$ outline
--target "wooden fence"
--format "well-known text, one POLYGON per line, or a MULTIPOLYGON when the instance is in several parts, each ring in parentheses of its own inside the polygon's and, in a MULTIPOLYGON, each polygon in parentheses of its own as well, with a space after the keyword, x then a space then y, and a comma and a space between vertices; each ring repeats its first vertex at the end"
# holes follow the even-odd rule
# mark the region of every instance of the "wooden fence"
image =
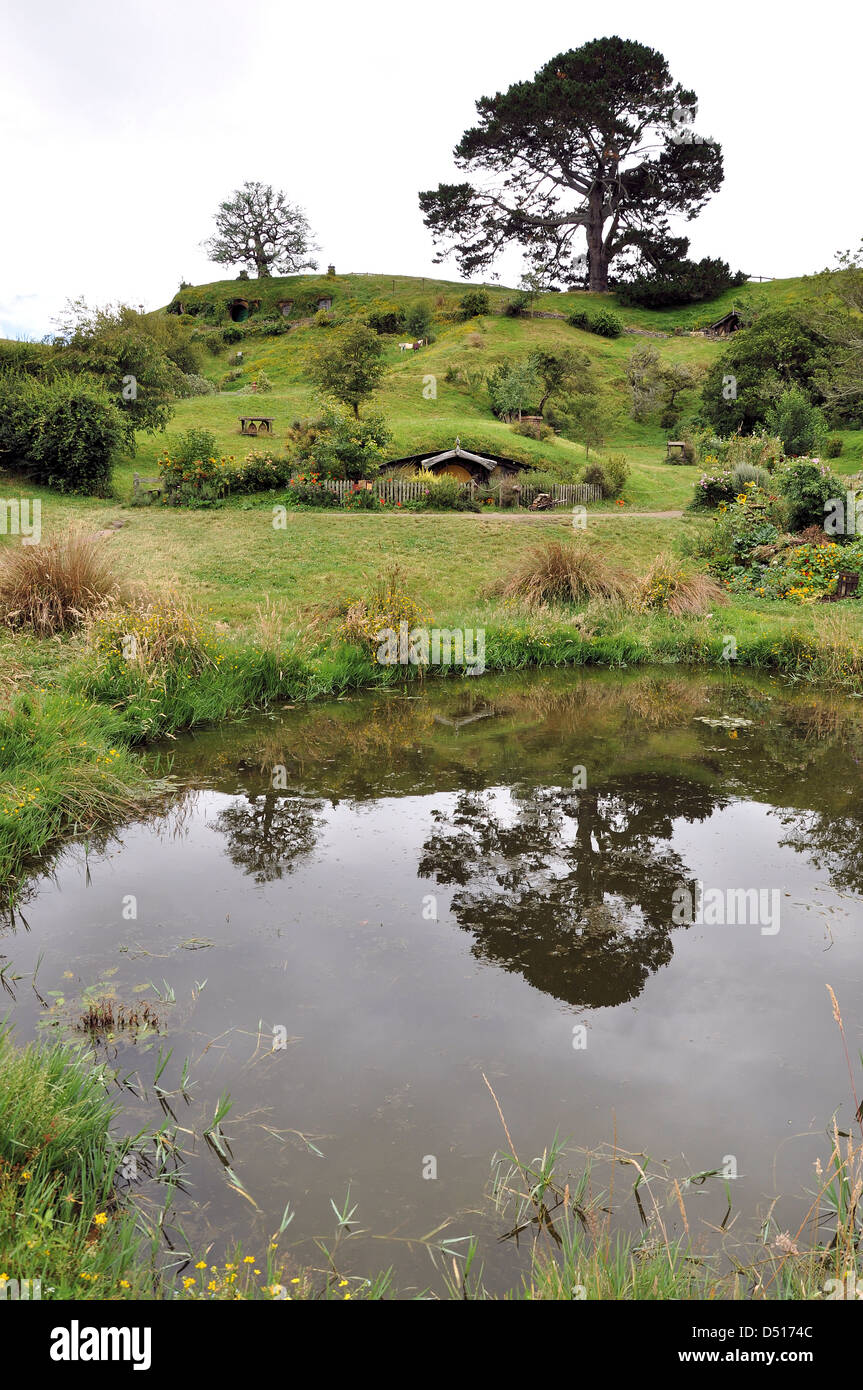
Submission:
MULTIPOLYGON (((499 506, 503 505, 505 500, 523 508, 529 507, 536 497, 548 490, 540 487, 515 485, 508 482, 499 482, 481 489, 475 482, 462 484, 473 500, 479 491, 490 492, 499 506)), ((395 504, 421 500, 428 485, 422 480, 406 480, 393 477, 375 479, 371 485, 372 491, 387 502, 395 504)), ((601 500, 602 494, 600 487, 594 484, 556 484, 551 490, 554 507, 569 507, 601 500)), ((324 480, 323 486, 337 494, 340 500, 358 485, 353 481, 341 479, 337 480, 324 480)))

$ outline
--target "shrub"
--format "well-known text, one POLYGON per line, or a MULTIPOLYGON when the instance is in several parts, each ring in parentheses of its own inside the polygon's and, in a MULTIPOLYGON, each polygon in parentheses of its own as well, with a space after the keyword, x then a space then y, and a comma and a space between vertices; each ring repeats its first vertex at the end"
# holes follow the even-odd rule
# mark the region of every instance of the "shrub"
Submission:
POLYGON ((432 311, 427 302, 420 301, 408 307, 404 317, 404 325, 405 331, 414 341, 433 337, 432 329, 433 325, 432 311))
POLYGON ((318 472, 322 477, 354 480, 374 477, 378 473, 385 449, 392 436, 384 418, 373 411, 357 419, 347 409, 330 404, 316 421, 298 425, 288 432, 288 447, 296 471, 318 472))
POLYGON ((618 498, 623 495, 630 471, 625 455, 611 455, 602 460, 602 465, 605 475, 608 489, 607 496, 618 498))
POLYGON ((511 300, 507 301, 504 305, 503 311, 505 316, 512 317, 518 317, 523 315, 530 305, 532 297, 527 291, 518 291, 511 300))
POLYGON ((183 378, 182 384, 178 386, 177 394, 184 398, 188 398, 216 394, 216 387, 206 378, 198 374, 186 373, 183 378))
POLYGON ((432 510, 472 510, 476 509, 465 486, 457 478, 444 474, 437 476, 427 473, 420 475, 426 486, 428 492, 423 505, 432 510))
POLYGON ((729 503, 735 495, 730 469, 726 471, 705 472, 694 486, 694 494, 691 506, 693 510, 712 509, 723 503, 729 503))
POLYGON ((321 309, 316 312, 313 321, 315 328, 330 328, 335 326, 336 320, 333 314, 326 310, 321 309))
POLYGON ((242 330, 237 326, 232 324, 225 327, 222 331, 222 340, 227 345, 233 344, 241 340, 244 336, 242 330))
POLYGON ((272 382, 263 369, 257 371, 252 383, 252 389, 259 394, 263 394, 271 392, 273 388, 272 382))
POLYGON ((210 503, 222 497, 229 489, 231 475, 235 467, 233 457, 218 456, 215 436, 207 429, 191 428, 174 439, 158 460, 159 473, 165 485, 164 501, 173 505, 193 505, 201 502, 210 503))
POLYGON ((716 298, 727 290, 745 283, 746 275, 742 272, 732 273, 729 264, 719 259, 705 258, 698 262, 685 259, 671 263, 664 274, 639 277, 617 288, 617 298, 622 305, 655 308, 686 304, 716 298))
POLYGON ((242 380, 245 374, 243 368, 239 367, 235 367, 228 371, 222 378, 220 382, 220 389, 224 389, 236 382, 242 380))
POLYGON ((180 466, 188 465, 198 460, 210 458, 217 453, 217 441, 215 435, 205 428, 191 427, 170 440, 170 450, 173 457, 180 466))
POLYGON ((586 465, 582 474, 582 481, 588 485, 599 487, 603 498, 610 496, 611 490, 604 466, 601 461, 596 460, 586 465))
POLYGON ((143 594, 128 601, 117 609, 94 618, 90 625, 89 642, 104 676, 111 682, 127 685, 130 677, 143 677, 149 685, 165 685, 179 676, 198 676, 205 669, 217 664, 218 654, 214 643, 207 638, 197 621, 180 602, 170 596, 156 598, 143 594))
POLYGON ((578 309, 569 315, 567 321, 570 326, 595 334, 609 338, 616 338, 622 335, 624 326, 620 317, 610 310, 602 309, 592 312, 585 309, 578 309))
POLYGON ((570 603, 593 599, 619 606, 632 596, 635 582, 626 572, 610 567, 597 552, 584 543, 554 541, 534 548, 525 555, 510 575, 490 587, 489 594, 524 601, 529 607, 538 607, 550 603, 570 603))
POLYGON ((708 575, 687 573, 668 553, 656 558, 639 584, 637 595, 637 605, 640 611, 662 610, 674 616, 701 616, 716 606, 728 603, 727 596, 717 582, 708 575))
POLYGON ((843 441, 841 437, 835 436, 831 436, 826 439, 824 443, 823 453, 826 458, 836 458, 840 457, 843 451, 843 441))
POLYGON ((340 506, 340 500, 335 492, 325 487, 317 475, 301 476, 290 479, 287 490, 280 501, 289 508, 334 508, 340 506))
POLYGON ((741 462, 735 465, 731 474, 732 489, 735 494, 742 494, 747 483, 753 483, 759 488, 766 492, 770 491, 773 484, 772 476, 767 470, 748 463, 741 462))
POLYGON ((490 310, 490 300, 488 294, 483 290, 468 291, 459 301, 460 318, 466 320, 488 314, 490 310))
POLYGON ((589 331, 595 334, 609 338, 616 338, 622 335, 624 326, 619 316, 610 310, 600 309, 591 316, 589 331))
POLYGON ((113 457, 127 435, 120 409, 100 384, 86 377, 61 373, 42 381, 6 373, 0 381, 0 448, 19 458, 34 480, 63 492, 105 495, 110 491, 113 457))
POLYGON ((249 452, 244 460, 236 464, 228 472, 226 479, 227 490, 234 494, 244 494, 267 490, 285 484, 289 480, 291 472, 291 463, 287 455, 275 455, 266 451, 253 450, 249 452))
POLYGON ((35 545, 6 546, 0 549, 0 620, 12 628, 28 628, 43 638, 75 628, 91 614, 122 596, 125 588, 115 573, 110 554, 102 544, 73 529, 50 541, 35 545))
POLYGON ((811 402, 805 393, 796 387, 792 387, 782 393, 775 405, 768 413, 766 422, 769 429, 775 433, 782 441, 786 455, 790 457, 811 456, 815 450, 819 439, 824 434, 824 424, 822 414, 811 402))
POLYGON ((800 459, 782 466, 775 476, 782 492, 786 508, 786 524, 791 531, 800 530, 811 524, 823 525, 825 514, 825 505, 829 500, 844 497, 845 483, 831 474, 828 468, 816 460, 800 459))
POLYGON ((384 504, 382 499, 376 494, 370 484, 358 480, 344 495, 342 499, 342 507, 347 510, 354 510, 379 511, 384 504))
POLYGON ((404 311, 398 305, 378 305, 369 310, 366 316, 366 323, 379 335, 401 333, 405 328, 405 318, 404 311))

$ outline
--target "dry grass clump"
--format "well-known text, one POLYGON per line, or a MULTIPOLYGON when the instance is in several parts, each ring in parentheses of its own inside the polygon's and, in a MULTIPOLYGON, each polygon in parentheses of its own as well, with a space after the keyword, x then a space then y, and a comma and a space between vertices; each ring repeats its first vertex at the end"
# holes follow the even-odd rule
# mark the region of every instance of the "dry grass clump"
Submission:
POLYGON ((536 608, 553 603, 566 603, 595 600, 609 606, 623 606, 634 595, 635 581, 627 572, 611 567, 598 553, 583 542, 567 542, 551 541, 538 546, 527 552, 513 572, 488 590, 488 595, 521 600, 529 607, 536 608))
POLYGON ((668 553, 657 556, 638 585, 637 606, 640 611, 664 611, 673 616, 701 616, 728 602, 727 594, 714 579, 705 574, 686 572, 668 553))
POLYGON ((126 587, 115 571, 110 555, 101 543, 74 529, 37 545, 8 545, 0 549, 0 621, 12 628, 27 628, 43 638, 73 629, 94 613, 122 599, 126 587))

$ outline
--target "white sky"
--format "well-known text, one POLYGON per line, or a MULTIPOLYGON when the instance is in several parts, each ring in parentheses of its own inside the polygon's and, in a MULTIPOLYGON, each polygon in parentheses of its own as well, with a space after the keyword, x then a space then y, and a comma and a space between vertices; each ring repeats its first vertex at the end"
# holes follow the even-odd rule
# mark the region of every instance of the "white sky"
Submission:
MULTIPOLYGON (((748 273, 781 276, 817 271, 863 237, 863 178, 860 160, 863 5, 829 0, 807 7, 734 0, 711 4, 658 0, 579 6, 547 0, 438 0, 422 5, 373 0, 295 5, 263 0, 0 0, 0 128, 3 210, 0 220, 0 335, 41 337, 68 296, 157 307, 169 300, 182 277, 196 284, 237 272, 209 264, 199 242, 211 233, 216 204, 247 178, 270 182, 304 206, 321 248, 320 261, 339 270, 458 276, 453 262, 436 270, 416 193, 454 176, 450 150, 475 117, 473 101, 531 75, 552 56, 596 37, 617 33, 661 50, 675 78, 699 94, 698 130, 721 141, 725 157, 726 181, 700 218, 686 228, 694 256, 720 255, 748 273)), ((517 282, 522 260, 514 254, 500 265, 505 284, 517 282)))

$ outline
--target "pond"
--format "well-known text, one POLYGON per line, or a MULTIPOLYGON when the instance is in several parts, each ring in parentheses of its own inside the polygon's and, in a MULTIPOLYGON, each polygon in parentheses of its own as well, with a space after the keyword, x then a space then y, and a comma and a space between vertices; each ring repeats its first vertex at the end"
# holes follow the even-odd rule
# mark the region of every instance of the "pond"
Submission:
MULTIPOLYGON (((491 1156, 507 1147, 491 1088, 522 1159, 536 1156, 560 1132, 577 1172, 582 1151, 609 1144, 667 1161, 681 1177, 717 1168, 729 1179, 689 1189, 689 1214, 706 1249, 731 1197, 741 1233, 752 1234, 773 1203, 780 1229, 797 1229, 833 1112, 846 1124, 855 1109, 827 985, 838 993, 853 1058, 863 1026, 863 799, 860 704, 752 677, 657 672, 573 673, 448 682, 294 708, 178 740, 169 749, 173 787, 164 802, 102 844, 71 844, 46 865, 0 933, 0 948, 19 977, 7 1002, 18 1041, 47 1034, 82 1038, 118 1072, 119 1132, 175 1123, 184 1172, 165 1230, 177 1252, 222 1252, 236 1239, 257 1256, 290 1210, 284 1244, 297 1264, 322 1262, 313 1237, 332 1238, 335 1206, 356 1205, 355 1230, 343 1258, 355 1274, 393 1266, 398 1290, 441 1286, 422 1238, 479 1237, 488 1287, 501 1292, 517 1282, 520 1259, 488 1197, 491 1156), (81 1015, 108 1002, 122 1026, 81 1032, 81 1015), (233 1106, 208 1140, 204 1134, 226 1092, 233 1106)), ((131 1183, 153 1212, 166 1193, 144 1166, 131 1183)))

